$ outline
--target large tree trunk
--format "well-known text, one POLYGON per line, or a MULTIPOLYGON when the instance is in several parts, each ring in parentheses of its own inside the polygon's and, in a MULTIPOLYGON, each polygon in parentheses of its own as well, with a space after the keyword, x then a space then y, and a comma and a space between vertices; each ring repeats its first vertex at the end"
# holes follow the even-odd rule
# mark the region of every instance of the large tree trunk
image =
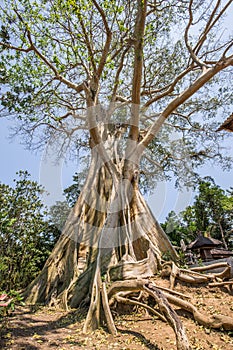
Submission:
POLYGON ((133 178, 131 182, 127 181, 119 181, 114 183, 107 168, 102 162, 101 158, 94 148, 92 152, 92 160, 86 182, 81 194, 78 199, 68 218, 62 234, 40 274, 31 284, 25 292, 27 303, 45 303, 54 304, 58 303, 66 307, 70 305, 74 307, 78 306, 87 296, 91 292, 98 259, 100 273, 109 275, 112 280, 128 278, 133 278, 133 268, 137 267, 144 277, 154 274, 160 266, 160 260, 163 253, 168 252, 174 261, 177 257, 172 245, 151 212, 138 188, 137 179, 133 178))

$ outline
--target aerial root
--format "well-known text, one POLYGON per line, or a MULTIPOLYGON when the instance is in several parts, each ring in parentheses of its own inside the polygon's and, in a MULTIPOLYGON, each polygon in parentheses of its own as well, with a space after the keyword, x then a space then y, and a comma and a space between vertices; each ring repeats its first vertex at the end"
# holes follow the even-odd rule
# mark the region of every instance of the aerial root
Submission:
POLYGON ((108 300, 107 290, 106 289, 106 285, 104 281, 102 284, 101 297, 102 295, 102 303, 105 316, 108 329, 111 334, 115 335, 117 334, 117 330, 115 326, 113 318, 111 312, 108 300))

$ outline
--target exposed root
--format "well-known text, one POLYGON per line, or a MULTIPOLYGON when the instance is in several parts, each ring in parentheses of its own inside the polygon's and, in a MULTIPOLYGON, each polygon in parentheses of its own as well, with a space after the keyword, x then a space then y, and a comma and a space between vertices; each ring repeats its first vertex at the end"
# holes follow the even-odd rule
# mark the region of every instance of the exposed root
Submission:
POLYGON ((104 312, 106 319, 107 326, 110 333, 114 335, 118 334, 117 333, 117 330, 115 326, 114 321, 112 316, 111 311, 109 306, 107 293, 105 281, 104 283, 103 281, 102 286, 101 294, 102 298, 102 303, 104 312))
MULTIPOLYGON (((180 320, 175 312, 171 307, 167 301, 164 293, 148 280, 136 279, 138 280, 130 280, 126 281, 114 282, 112 286, 109 289, 108 295, 109 299, 114 298, 119 292, 126 291, 130 291, 132 292, 144 290, 145 291, 154 298, 158 306, 160 311, 163 315, 166 320, 173 329, 175 333, 176 337, 177 347, 178 350, 190 350, 189 342, 182 324, 180 320)), ((119 301, 119 295, 118 298, 119 301)))
POLYGON ((233 280, 229 280, 231 281, 227 281, 217 282, 211 283, 210 282, 209 287, 221 287, 223 286, 227 288, 225 289, 227 289, 229 293, 233 294, 233 280))
POLYGON ((190 303, 167 293, 164 293, 168 301, 173 304, 193 314, 194 319, 200 324, 205 326, 208 327, 218 329, 222 328, 226 330, 233 330, 233 318, 223 315, 218 315, 208 316, 204 315, 198 311, 196 307, 190 303))
POLYGON ((199 272, 211 270, 224 267, 229 267, 230 269, 230 265, 226 262, 222 262, 218 263, 215 263, 210 265, 194 267, 190 268, 191 271, 194 271, 199 272))
POLYGON ((230 285, 228 286, 233 286, 233 281, 232 280, 230 281, 226 281, 220 282, 210 283, 209 285, 210 287, 221 286, 230 285))
POLYGON ((180 350, 191 349, 185 330, 181 321, 174 310, 173 309, 168 302, 164 294, 151 283, 149 283, 149 284, 145 286, 145 290, 147 291, 149 295, 153 296, 158 305, 160 310, 164 315, 168 323, 173 329, 175 333, 176 339, 177 350, 180 350))
POLYGON ((175 295, 179 296, 183 298, 191 299, 191 297, 187 295, 176 291, 172 289, 167 288, 159 286, 156 285, 157 288, 163 291, 168 292, 175 295))
POLYGON ((163 321, 166 322, 166 318, 160 313, 148 305, 144 303, 140 302, 139 301, 126 298, 123 297, 119 295, 117 295, 114 298, 117 302, 121 303, 134 305, 142 307, 149 311, 154 315, 159 318, 163 321))
POLYGON ((202 283, 207 283, 211 281, 216 281, 216 280, 220 281, 224 278, 229 278, 231 274, 231 266, 227 263, 222 263, 214 264, 209 266, 201 267, 197 267, 190 270, 182 269, 178 268, 176 264, 172 262, 168 262, 163 265, 161 277, 170 276, 170 288, 174 290, 176 279, 187 283, 196 285, 202 283), (204 274, 196 271, 203 271, 223 267, 224 267, 226 268, 220 273, 204 274))

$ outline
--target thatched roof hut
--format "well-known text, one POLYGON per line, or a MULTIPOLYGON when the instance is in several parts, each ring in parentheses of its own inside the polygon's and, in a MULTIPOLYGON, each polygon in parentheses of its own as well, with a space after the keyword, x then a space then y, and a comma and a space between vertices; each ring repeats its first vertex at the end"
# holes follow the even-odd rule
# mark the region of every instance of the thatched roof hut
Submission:
POLYGON ((187 247, 187 249, 196 250, 202 248, 209 248, 218 247, 222 245, 222 242, 218 240, 211 237, 205 237, 201 234, 199 234, 195 241, 191 242, 187 247))
POLYGON ((213 255, 212 257, 211 250, 214 248, 220 248, 222 244, 222 242, 218 240, 211 237, 205 237, 201 234, 199 234, 195 241, 194 241, 187 246, 187 249, 189 249, 193 251, 198 250, 200 257, 203 260, 201 261, 206 261, 213 260, 213 255))
POLYGON ((233 112, 220 126, 217 130, 218 131, 225 130, 233 132, 233 112))

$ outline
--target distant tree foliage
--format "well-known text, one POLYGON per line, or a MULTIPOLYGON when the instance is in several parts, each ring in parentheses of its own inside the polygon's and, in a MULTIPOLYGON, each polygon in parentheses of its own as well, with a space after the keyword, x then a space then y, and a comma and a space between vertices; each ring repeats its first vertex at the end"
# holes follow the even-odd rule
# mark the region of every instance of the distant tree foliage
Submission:
POLYGON ((81 189, 83 185, 83 179, 85 179, 85 176, 76 172, 73 176, 73 183, 64 190, 64 194, 66 197, 67 202, 70 207, 74 207, 73 206, 76 202, 81 192, 81 189))
POLYGON ((173 243, 178 246, 181 239, 184 239, 187 243, 196 238, 198 233, 209 234, 214 238, 221 240, 226 248, 233 248, 233 195, 232 188, 225 191, 217 185, 211 177, 206 177, 199 183, 198 192, 195 198, 192 206, 188 206, 185 210, 178 215, 172 211, 168 215, 164 224, 162 224, 164 229, 173 243))
POLYGON ((0 289, 4 290, 17 289, 23 288, 27 286, 42 268, 54 245, 56 239, 59 232, 55 226, 50 224, 47 219, 47 213, 40 197, 42 189, 37 182, 31 180, 28 171, 20 171, 17 175, 17 179, 14 180, 14 187, 0 183, 0 277, 0 289))
POLYGON ((53 225, 57 227, 58 231, 61 233, 67 219, 68 215, 70 211, 70 208, 67 202, 68 201, 57 201, 55 204, 50 207, 49 213, 49 217, 50 221, 53 225))

